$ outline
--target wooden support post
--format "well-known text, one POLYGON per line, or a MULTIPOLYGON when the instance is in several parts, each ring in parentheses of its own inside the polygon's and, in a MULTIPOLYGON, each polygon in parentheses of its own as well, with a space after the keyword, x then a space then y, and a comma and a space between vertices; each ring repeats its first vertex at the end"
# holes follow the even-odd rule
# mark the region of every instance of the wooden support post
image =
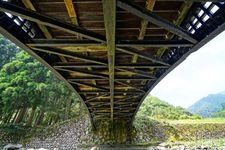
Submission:
POLYGON ((104 21, 105 26, 107 43, 108 59, 109 77, 110 95, 110 101, 111 115, 111 119, 113 122, 113 118, 114 96, 114 74, 115 56, 115 43, 116 25, 116 0, 102 0, 103 5, 104 21))

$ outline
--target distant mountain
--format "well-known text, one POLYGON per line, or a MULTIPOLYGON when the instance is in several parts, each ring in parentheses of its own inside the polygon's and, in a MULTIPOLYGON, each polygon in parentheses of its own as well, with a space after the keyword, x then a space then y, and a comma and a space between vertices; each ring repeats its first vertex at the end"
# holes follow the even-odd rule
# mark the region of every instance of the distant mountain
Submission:
POLYGON ((159 99, 159 98, 151 96, 148 96, 143 103, 140 108, 138 112, 138 115, 152 117, 150 118, 159 119, 180 119, 195 119, 200 118, 200 117, 189 112, 185 109, 181 107, 176 107, 164 101, 159 99))
POLYGON ((194 113, 202 116, 203 117, 212 117, 212 115, 216 112, 220 111, 222 108, 222 104, 224 104, 225 102, 225 91, 224 91, 222 92, 221 92, 217 94, 211 94, 206 97, 203 98, 198 101, 188 108, 187 110, 191 112, 192 113, 194 113))

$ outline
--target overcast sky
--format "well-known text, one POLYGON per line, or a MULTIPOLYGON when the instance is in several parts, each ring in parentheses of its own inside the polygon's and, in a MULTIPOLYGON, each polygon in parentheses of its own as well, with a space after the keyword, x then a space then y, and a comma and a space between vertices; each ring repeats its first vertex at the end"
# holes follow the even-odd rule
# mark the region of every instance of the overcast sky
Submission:
POLYGON ((171 72, 154 88, 150 94, 155 96, 176 106, 181 106, 186 108, 201 98, 207 96, 208 94, 212 94, 220 92, 225 90, 225 32, 223 32, 196 52, 191 54, 188 58, 171 72))

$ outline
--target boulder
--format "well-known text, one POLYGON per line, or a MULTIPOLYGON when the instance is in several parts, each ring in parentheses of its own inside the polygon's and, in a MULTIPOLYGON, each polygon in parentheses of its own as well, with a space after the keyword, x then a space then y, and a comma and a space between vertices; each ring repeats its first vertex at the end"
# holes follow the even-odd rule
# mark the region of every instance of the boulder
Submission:
POLYGON ((6 144, 8 145, 4 146, 3 150, 21 150, 22 149, 22 145, 20 144, 6 144))

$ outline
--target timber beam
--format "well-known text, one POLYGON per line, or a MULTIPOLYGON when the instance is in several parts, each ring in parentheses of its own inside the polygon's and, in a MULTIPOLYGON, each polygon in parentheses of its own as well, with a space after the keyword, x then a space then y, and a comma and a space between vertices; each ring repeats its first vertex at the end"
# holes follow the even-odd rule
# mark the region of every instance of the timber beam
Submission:
POLYGON ((108 76, 103 74, 100 74, 96 72, 87 70, 83 70, 71 68, 64 68, 66 69, 62 68, 54 67, 56 70, 68 72, 76 72, 87 75, 91 76, 96 77, 107 79, 108 79, 108 76))
POLYGON ((116 47, 115 43, 116 29, 116 1, 114 0, 102 0, 103 7, 104 21, 104 22, 106 33, 108 58, 109 79, 110 93, 110 99, 111 117, 112 122, 113 120, 113 112, 114 102, 113 104, 114 98, 114 75, 115 69, 114 71, 115 61, 115 51, 116 47))
POLYGON ((107 68, 107 65, 103 65, 92 63, 82 63, 68 62, 57 62, 53 64, 54 67, 63 68, 86 68, 90 67, 95 68, 107 68))
POLYGON ((158 63, 166 66, 170 66, 168 63, 164 62, 161 60, 154 58, 150 55, 144 52, 141 52, 135 49, 136 48, 126 47, 118 47, 117 50, 119 51, 133 55, 137 55, 137 56, 153 62, 156 63, 158 63))
MULTIPOLYGON (((194 45, 188 41, 184 40, 119 40, 117 41, 116 42, 116 46, 121 47, 130 47, 134 46, 147 47, 191 47, 194 45)), ((91 40, 83 40, 65 39, 31 39, 25 42, 28 46, 37 47, 35 46, 42 47, 48 46, 50 47, 73 46, 93 46, 106 45, 103 43, 98 42, 91 40)))
POLYGON ((86 83, 75 81, 71 81, 69 80, 68 82, 73 84, 86 86, 97 89, 104 91, 110 91, 108 89, 98 86, 86 83))
POLYGON ((73 58, 82 60, 90 62, 99 64, 103 65, 107 65, 107 63, 102 61, 103 60, 100 60, 96 58, 92 58, 89 56, 82 55, 78 53, 76 53, 69 51, 64 50, 59 48, 47 47, 33 47, 32 49, 34 50, 43 52, 57 55, 66 57, 71 58, 73 58))
POLYGON ((130 87, 144 93, 147 91, 142 90, 141 87, 137 87, 133 85, 128 84, 130 83, 126 83, 119 81, 114 81, 117 83, 124 86, 129 87, 130 87))
POLYGON ((110 94, 108 93, 104 93, 106 94, 101 94, 87 99, 86 98, 85 103, 98 99, 101 97, 108 96, 110 94))
POLYGON ((21 7, 8 2, 0 1, 0 11, 9 13, 16 16, 20 16, 22 18, 38 23, 55 28, 59 29, 72 34, 77 35, 77 34, 87 38, 93 40, 100 42, 106 42, 106 41, 105 37, 94 32, 90 31, 86 29, 66 22, 49 16, 36 12, 32 10, 21 7))
POLYGON ((153 76, 149 73, 145 71, 134 69, 133 69, 125 68, 127 69, 123 68, 116 68, 116 69, 121 71, 130 72, 141 76, 153 79, 155 79, 157 78, 153 76))
POLYGON ((118 0, 117 2, 117 6, 128 11, 129 12, 147 21, 164 28, 165 29, 187 40, 195 44, 195 43, 199 42, 194 38, 192 36, 192 35, 182 28, 174 25, 174 24, 156 15, 147 9, 140 6, 131 1, 127 0, 118 0))
MULTIPOLYGON (((96 68, 107 68, 107 66, 105 65, 96 64, 92 63, 82 63, 66 62, 57 62, 53 64, 54 67, 63 68, 85 68, 89 67, 96 68)), ((166 69, 170 67, 168 66, 157 64, 151 63, 149 64, 115 64, 115 68, 161 68, 161 69, 165 68, 166 69)))

